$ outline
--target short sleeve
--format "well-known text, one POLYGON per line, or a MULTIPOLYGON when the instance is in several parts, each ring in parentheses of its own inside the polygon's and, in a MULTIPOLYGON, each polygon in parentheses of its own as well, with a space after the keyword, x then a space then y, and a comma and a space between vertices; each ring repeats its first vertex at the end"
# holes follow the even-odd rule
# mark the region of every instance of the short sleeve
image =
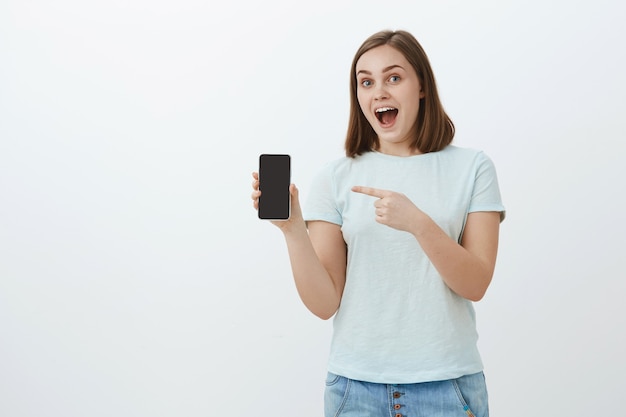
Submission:
POLYGON ((492 161, 488 156, 481 152, 477 160, 477 166, 473 190, 468 212, 491 211, 495 211, 500 213, 500 221, 503 221, 506 215, 506 211, 502 201, 495 167, 492 161))
POLYGON ((312 182, 306 203, 303 209, 303 216, 305 221, 313 221, 317 220, 330 222, 341 226, 343 222, 341 213, 337 205, 337 200, 335 196, 336 185, 334 184, 332 164, 327 164, 317 173, 312 182))

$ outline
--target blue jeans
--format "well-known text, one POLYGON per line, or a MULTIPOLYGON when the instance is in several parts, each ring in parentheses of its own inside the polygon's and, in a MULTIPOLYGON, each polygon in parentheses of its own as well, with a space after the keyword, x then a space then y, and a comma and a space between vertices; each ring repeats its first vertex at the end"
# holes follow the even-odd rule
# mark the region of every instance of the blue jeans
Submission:
POLYGON ((450 380, 410 384, 381 384, 353 380, 328 372, 324 397, 325 417, 479 417, 489 417, 487 391, 483 372, 481 372, 450 380))

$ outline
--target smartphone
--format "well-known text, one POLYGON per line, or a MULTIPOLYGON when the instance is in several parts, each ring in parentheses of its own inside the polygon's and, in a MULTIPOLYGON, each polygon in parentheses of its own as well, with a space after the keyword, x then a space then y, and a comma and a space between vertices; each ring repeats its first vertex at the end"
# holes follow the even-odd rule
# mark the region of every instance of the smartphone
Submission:
POLYGON ((259 158, 259 188, 261 192, 258 208, 258 215, 260 219, 271 220, 288 220, 290 216, 290 193, 289 193, 291 166, 291 160, 290 155, 284 154, 261 154, 259 158))

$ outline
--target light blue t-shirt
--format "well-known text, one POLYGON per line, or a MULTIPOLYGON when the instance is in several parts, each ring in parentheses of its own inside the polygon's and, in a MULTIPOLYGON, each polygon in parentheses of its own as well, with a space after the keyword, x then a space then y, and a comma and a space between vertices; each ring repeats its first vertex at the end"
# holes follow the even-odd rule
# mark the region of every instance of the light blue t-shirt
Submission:
POLYGON ((376 152, 369 152, 355 158, 341 158, 326 165, 313 181, 304 211, 305 221, 320 220, 340 225, 348 250, 346 283, 340 306, 334 318, 334 328, 328 367, 330 372, 353 379, 381 383, 413 383, 449 379, 482 371, 483 367, 477 347, 477 335, 474 309, 471 302, 459 296, 449 289, 423 251, 413 235, 375 222, 374 197, 352 192, 350 188, 356 184, 403 193, 441 227, 453 240, 460 241, 468 213, 479 211, 498 211, 504 220, 505 209, 502 204, 494 164, 483 152, 449 145, 442 151, 407 157, 392 156, 376 152))

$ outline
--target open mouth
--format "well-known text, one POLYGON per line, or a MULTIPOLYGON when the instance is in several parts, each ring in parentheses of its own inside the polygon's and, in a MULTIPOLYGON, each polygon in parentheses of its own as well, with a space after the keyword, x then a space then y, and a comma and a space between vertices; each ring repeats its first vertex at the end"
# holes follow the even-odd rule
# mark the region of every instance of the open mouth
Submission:
POLYGON ((397 108, 389 107, 383 107, 375 110, 376 117, 383 126, 387 126, 393 124, 397 116, 398 112, 397 108))

